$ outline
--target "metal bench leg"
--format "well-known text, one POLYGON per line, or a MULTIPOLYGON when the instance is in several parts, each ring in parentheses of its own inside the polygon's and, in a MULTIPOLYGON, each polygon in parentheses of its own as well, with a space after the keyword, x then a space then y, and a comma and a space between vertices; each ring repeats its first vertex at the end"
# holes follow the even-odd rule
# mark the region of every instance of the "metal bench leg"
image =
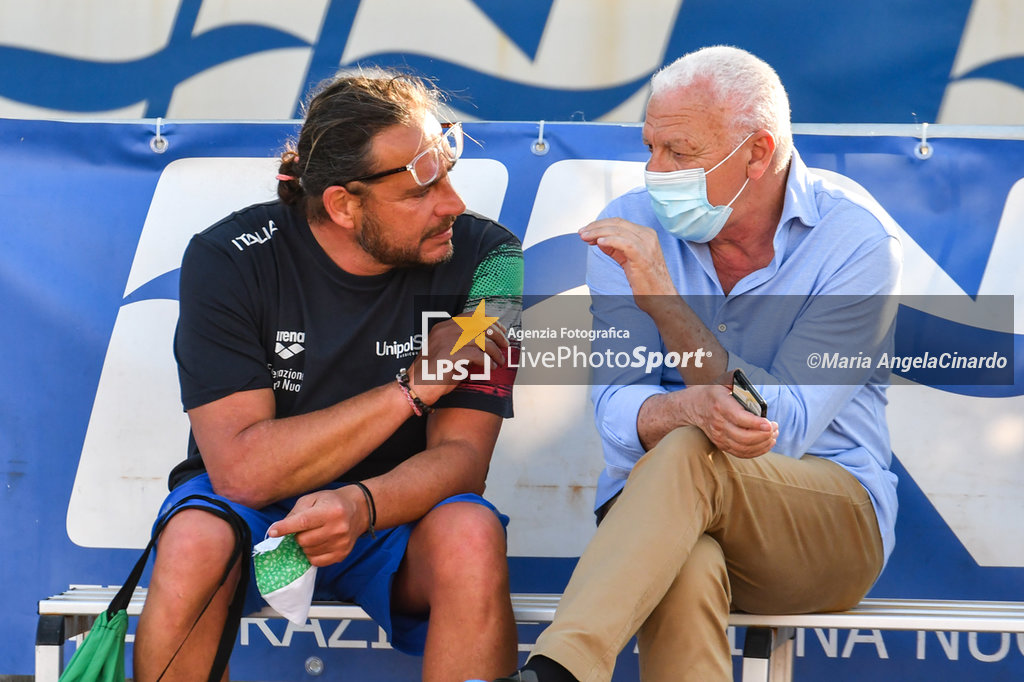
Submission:
POLYGON ((769 674, 771 682, 791 682, 793 676, 795 628, 775 628, 775 635, 774 647, 772 655, 769 674))
POLYGON ((751 627, 747 629, 744 643, 742 673, 742 682, 789 682, 792 678, 793 656, 793 639, 795 632, 793 628, 765 628, 751 627))
POLYGON ((44 615, 39 617, 37 628, 35 651, 35 682, 58 682, 59 676, 63 672, 64 662, 63 649, 65 641, 65 621, 63 616, 55 615, 44 615))

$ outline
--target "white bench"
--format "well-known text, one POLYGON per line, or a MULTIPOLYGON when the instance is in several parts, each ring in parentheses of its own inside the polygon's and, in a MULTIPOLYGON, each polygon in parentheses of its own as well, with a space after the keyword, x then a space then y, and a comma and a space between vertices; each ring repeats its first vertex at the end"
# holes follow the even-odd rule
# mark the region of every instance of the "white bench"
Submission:
MULTIPOLYGON (((729 625, 747 627, 743 651, 742 682, 784 682, 792 679, 794 634, 797 628, 820 628, 962 632, 1024 633, 1024 602, 1006 602, 888 599, 866 599, 855 608, 844 612, 793 615, 730 614, 729 625)), ((72 586, 67 592, 39 601, 39 624, 37 632, 35 682, 57 682, 64 662, 63 646, 67 640, 87 632, 96 616, 105 610, 118 587, 72 586)), ((552 621, 560 594, 512 594, 512 601, 516 620, 521 623, 543 623, 552 621)), ((369 620, 367 615, 359 606, 335 602, 314 602, 309 614, 311 620, 369 620)), ((145 600, 146 589, 138 588, 127 610, 130 616, 138 616, 145 600)), ((268 607, 246 618, 280 618, 279 614, 268 607)))

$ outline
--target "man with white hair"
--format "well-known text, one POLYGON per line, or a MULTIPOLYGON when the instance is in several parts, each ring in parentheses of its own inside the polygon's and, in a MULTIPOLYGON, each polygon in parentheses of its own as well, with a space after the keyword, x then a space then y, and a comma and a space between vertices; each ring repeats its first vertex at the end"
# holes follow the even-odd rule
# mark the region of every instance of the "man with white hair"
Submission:
POLYGON ((899 290, 902 251, 891 220, 875 203, 809 171, 793 147, 787 96, 774 69, 744 50, 720 46, 689 53, 654 76, 642 134, 650 153, 645 185, 614 200, 597 220, 579 231, 590 248, 588 276, 596 328, 630 329, 629 345, 702 360, 657 369, 626 368, 598 377, 592 394, 606 461, 595 499, 599 528, 577 565, 551 626, 540 636, 526 666, 507 680, 610 680, 618 653, 638 633, 641 680, 728 680, 733 676, 726 624, 730 609, 765 613, 843 610, 856 604, 874 583, 893 547, 897 501, 885 412, 886 373, 863 367, 840 378, 811 374, 814 353, 845 348, 871 353, 891 341, 893 309, 886 301, 899 290), (747 412, 731 393, 736 369, 743 370, 768 407, 747 412))

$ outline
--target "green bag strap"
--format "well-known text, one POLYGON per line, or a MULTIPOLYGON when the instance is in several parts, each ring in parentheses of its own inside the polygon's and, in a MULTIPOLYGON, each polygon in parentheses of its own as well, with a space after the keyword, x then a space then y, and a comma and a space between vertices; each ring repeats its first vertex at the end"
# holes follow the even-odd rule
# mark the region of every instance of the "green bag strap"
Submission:
MULTIPOLYGON (((151 551, 167 523, 176 512, 191 508, 204 510, 226 520, 234 531, 235 545, 230 559, 219 584, 221 587, 225 583, 236 562, 241 562, 241 574, 229 607, 225 624, 210 673, 209 682, 219 682, 227 666, 240 624, 249 577, 249 563, 247 559, 251 545, 249 526, 223 501, 202 495, 190 495, 177 502, 158 522, 147 546, 126 580, 107 609, 108 619, 112 618, 119 611, 126 609, 145 568, 151 551), (215 507, 194 503, 199 500, 215 507)), ((215 590, 160 675, 161 678, 209 606, 217 592, 215 590)))

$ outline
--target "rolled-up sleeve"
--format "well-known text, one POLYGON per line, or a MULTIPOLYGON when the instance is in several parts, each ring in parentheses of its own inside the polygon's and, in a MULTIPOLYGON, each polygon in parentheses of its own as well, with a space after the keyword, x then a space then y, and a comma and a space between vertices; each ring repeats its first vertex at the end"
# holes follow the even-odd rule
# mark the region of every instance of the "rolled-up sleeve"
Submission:
POLYGON ((666 389, 660 386, 641 385, 619 386, 606 386, 595 386, 592 390, 597 426, 602 442, 605 461, 611 473, 625 478, 635 463, 645 452, 637 431, 637 417, 644 402, 652 396, 667 393, 666 389))
MULTIPOLYGON (((658 375, 645 371, 644 367, 617 364, 596 369, 591 393, 595 411, 595 422, 601 438, 609 476, 626 478, 633 465, 645 452, 637 431, 637 419, 641 406, 651 396, 666 393, 670 390, 660 385, 658 375)), ((591 308, 594 330, 616 330, 628 332, 628 337, 611 337, 595 341, 595 350, 631 354, 638 348, 661 350, 660 335, 652 319, 635 305, 629 284, 621 267, 615 261, 595 247, 591 247, 588 254, 587 281, 591 294, 591 308)))

